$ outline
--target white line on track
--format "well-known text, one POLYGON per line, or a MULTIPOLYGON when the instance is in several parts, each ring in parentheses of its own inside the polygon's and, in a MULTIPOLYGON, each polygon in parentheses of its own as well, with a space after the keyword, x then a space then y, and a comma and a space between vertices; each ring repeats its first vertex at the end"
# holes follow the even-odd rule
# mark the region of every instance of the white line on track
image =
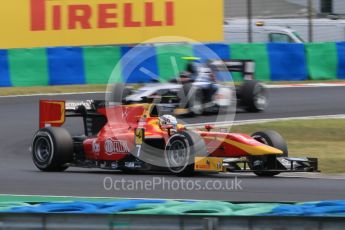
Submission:
POLYGON ((190 124, 186 125, 187 127, 194 128, 202 128, 207 124, 211 124, 216 126, 217 127, 227 127, 231 125, 237 126, 236 125, 256 124, 271 122, 280 121, 300 120, 306 120, 325 119, 345 119, 345 114, 340 114, 338 115, 334 115, 314 116, 294 117, 280 118, 263 119, 251 120, 244 120, 231 122, 227 121, 223 122, 212 122, 206 123, 190 124))
POLYGON ((315 88, 332 87, 345 87, 345 83, 308 83, 304 84, 280 84, 282 85, 276 84, 270 85, 266 85, 267 88, 274 88, 272 89, 278 88, 276 89, 283 88, 315 88))
MULTIPOLYGON (((345 82, 342 82, 338 83, 308 83, 302 84, 304 83, 296 84, 267 84, 266 87, 269 88, 275 89, 276 88, 309 88, 336 87, 345 87, 345 82)), ((103 91, 98 91, 94 92, 85 92, 57 93, 44 93, 32 94, 16 95, 0 96, 0 98, 6 98, 25 97, 44 96, 50 96, 69 95, 78 95, 89 94, 93 94, 106 93, 103 91)))
MULTIPOLYGON (((286 173, 282 173, 277 176, 273 177, 274 178, 291 178, 310 179, 318 179, 337 180, 345 180, 345 174, 326 174, 311 172, 284 172, 286 173)), ((242 178, 240 177, 245 177, 247 178, 250 174, 253 178, 257 178, 257 176, 252 173, 234 173, 228 172, 230 173, 225 173, 220 175, 225 175, 229 176, 229 178, 236 176, 240 179, 242 178)), ((226 177, 220 177, 223 179, 226 177)))
POLYGON ((282 173, 284 174, 280 174, 279 177, 292 178, 297 178, 314 179, 319 179, 336 180, 345 180, 345 175, 343 174, 334 174, 336 175, 329 174, 311 173, 282 173))
POLYGON ((95 92, 84 92, 66 93, 50 93, 34 94, 16 95, 0 96, 0 98, 10 98, 27 97, 44 96, 55 96, 72 95, 76 95, 93 94, 103 94, 106 92, 102 91, 99 91, 95 92))

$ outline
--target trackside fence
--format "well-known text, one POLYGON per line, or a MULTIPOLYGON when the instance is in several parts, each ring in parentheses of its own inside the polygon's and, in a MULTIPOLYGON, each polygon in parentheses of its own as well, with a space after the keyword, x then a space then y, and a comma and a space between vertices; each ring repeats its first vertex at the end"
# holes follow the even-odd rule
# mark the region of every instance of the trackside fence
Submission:
MULTIPOLYGON (((128 46, 66 47, 22 49, 0 50, 0 87, 40 86, 57 85, 90 84, 106 84, 112 74, 116 76, 114 81, 130 83, 143 83, 151 81, 151 77, 147 73, 147 69, 152 75, 159 76, 161 81, 166 81, 177 75, 172 62, 172 57, 177 61, 178 71, 182 71, 186 62, 182 56, 197 56, 205 59, 202 45, 180 44, 178 45, 141 46, 134 49, 128 46), (130 63, 130 65, 124 65, 124 63, 130 63), (126 66, 130 66, 130 71, 126 66)), ((224 59, 253 59, 256 63, 256 79, 264 81, 293 81, 316 80, 345 80, 345 42, 337 43, 276 44, 205 44, 218 57, 224 59)), ((234 80, 240 79, 235 73, 234 80)))
POLYGON ((225 217, 185 216, 164 216, 144 215, 116 215, 74 214, 0 214, 0 229, 15 229, 19 230, 38 229, 53 230, 57 229, 61 230, 66 229, 82 230, 86 229, 111 230, 188 230, 192 229, 205 230, 247 229, 251 230, 260 229, 274 230, 273 229, 305 230, 310 229, 320 230, 335 229, 342 229, 345 224, 345 218, 329 217, 284 217, 250 216, 225 217))

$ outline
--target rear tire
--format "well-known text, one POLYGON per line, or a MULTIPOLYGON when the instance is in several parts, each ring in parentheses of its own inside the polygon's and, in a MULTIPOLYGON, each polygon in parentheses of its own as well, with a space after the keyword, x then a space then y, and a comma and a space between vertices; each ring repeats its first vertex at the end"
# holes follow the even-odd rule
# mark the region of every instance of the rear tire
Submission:
POLYGON ((73 140, 71 136, 65 129, 57 127, 51 127, 40 129, 34 136, 32 146, 32 155, 33 161, 36 167, 42 171, 53 171, 57 172, 66 170, 69 166, 67 164, 72 162, 73 158, 73 140))
POLYGON ((257 132, 252 135, 253 138, 258 141, 269 146, 276 148, 284 152, 283 153, 282 155, 274 155, 258 157, 252 157, 251 162, 251 167, 255 169, 255 162, 262 162, 261 170, 263 170, 264 171, 258 171, 254 172, 257 176, 264 177, 272 177, 281 173, 277 172, 265 172, 264 170, 272 170, 276 169, 277 161, 277 157, 288 157, 288 148, 286 143, 282 136, 278 133, 274 131, 265 131, 263 132, 257 132))
POLYGON ((165 158, 168 169, 174 174, 178 176, 192 176, 195 174, 194 165, 195 161, 194 156, 207 156, 207 151, 206 146, 203 139, 197 134, 193 132, 189 131, 183 131, 185 132, 180 132, 172 136, 169 140, 166 146, 165 151, 165 158))
POLYGON ((244 83, 241 87, 240 94, 241 102, 244 106, 247 111, 250 112, 261 112, 265 110, 267 108, 268 104, 268 94, 267 90, 262 83, 252 80, 248 80, 244 82, 244 83))

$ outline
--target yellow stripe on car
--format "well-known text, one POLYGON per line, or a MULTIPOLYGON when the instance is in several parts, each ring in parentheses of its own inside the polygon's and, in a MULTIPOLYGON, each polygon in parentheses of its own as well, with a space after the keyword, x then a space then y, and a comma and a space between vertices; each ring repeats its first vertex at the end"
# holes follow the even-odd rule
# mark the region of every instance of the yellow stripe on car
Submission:
POLYGON ((212 137, 204 137, 204 139, 213 140, 219 141, 236 147, 243 150, 249 154, 252 155, 279 155, 283 154, 283 151, 280 150, 270 146, 265 145, 261 145, 255 146, 248 145, 231 140, 225 139, 226 138, 212 137))

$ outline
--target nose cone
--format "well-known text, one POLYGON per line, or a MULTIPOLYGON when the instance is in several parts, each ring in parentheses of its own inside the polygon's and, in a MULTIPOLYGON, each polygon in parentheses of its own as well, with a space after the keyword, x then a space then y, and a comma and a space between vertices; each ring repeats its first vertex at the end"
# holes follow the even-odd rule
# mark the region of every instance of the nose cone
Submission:
POLYGON ((241 149, 250 155, 280 155, 284 152, 279 149, 266 145, 260 142, 259 142, 250 136, 243 134, 228 134, 226 142, 227 142, 241 149))
POLYGON ((281 155, 284 153, 281 150, 270 146, 264 145, 260 145, 262 146, 251 146, 250 149, 247 149, 248 154, 256 156, 259 155, 281 155))

